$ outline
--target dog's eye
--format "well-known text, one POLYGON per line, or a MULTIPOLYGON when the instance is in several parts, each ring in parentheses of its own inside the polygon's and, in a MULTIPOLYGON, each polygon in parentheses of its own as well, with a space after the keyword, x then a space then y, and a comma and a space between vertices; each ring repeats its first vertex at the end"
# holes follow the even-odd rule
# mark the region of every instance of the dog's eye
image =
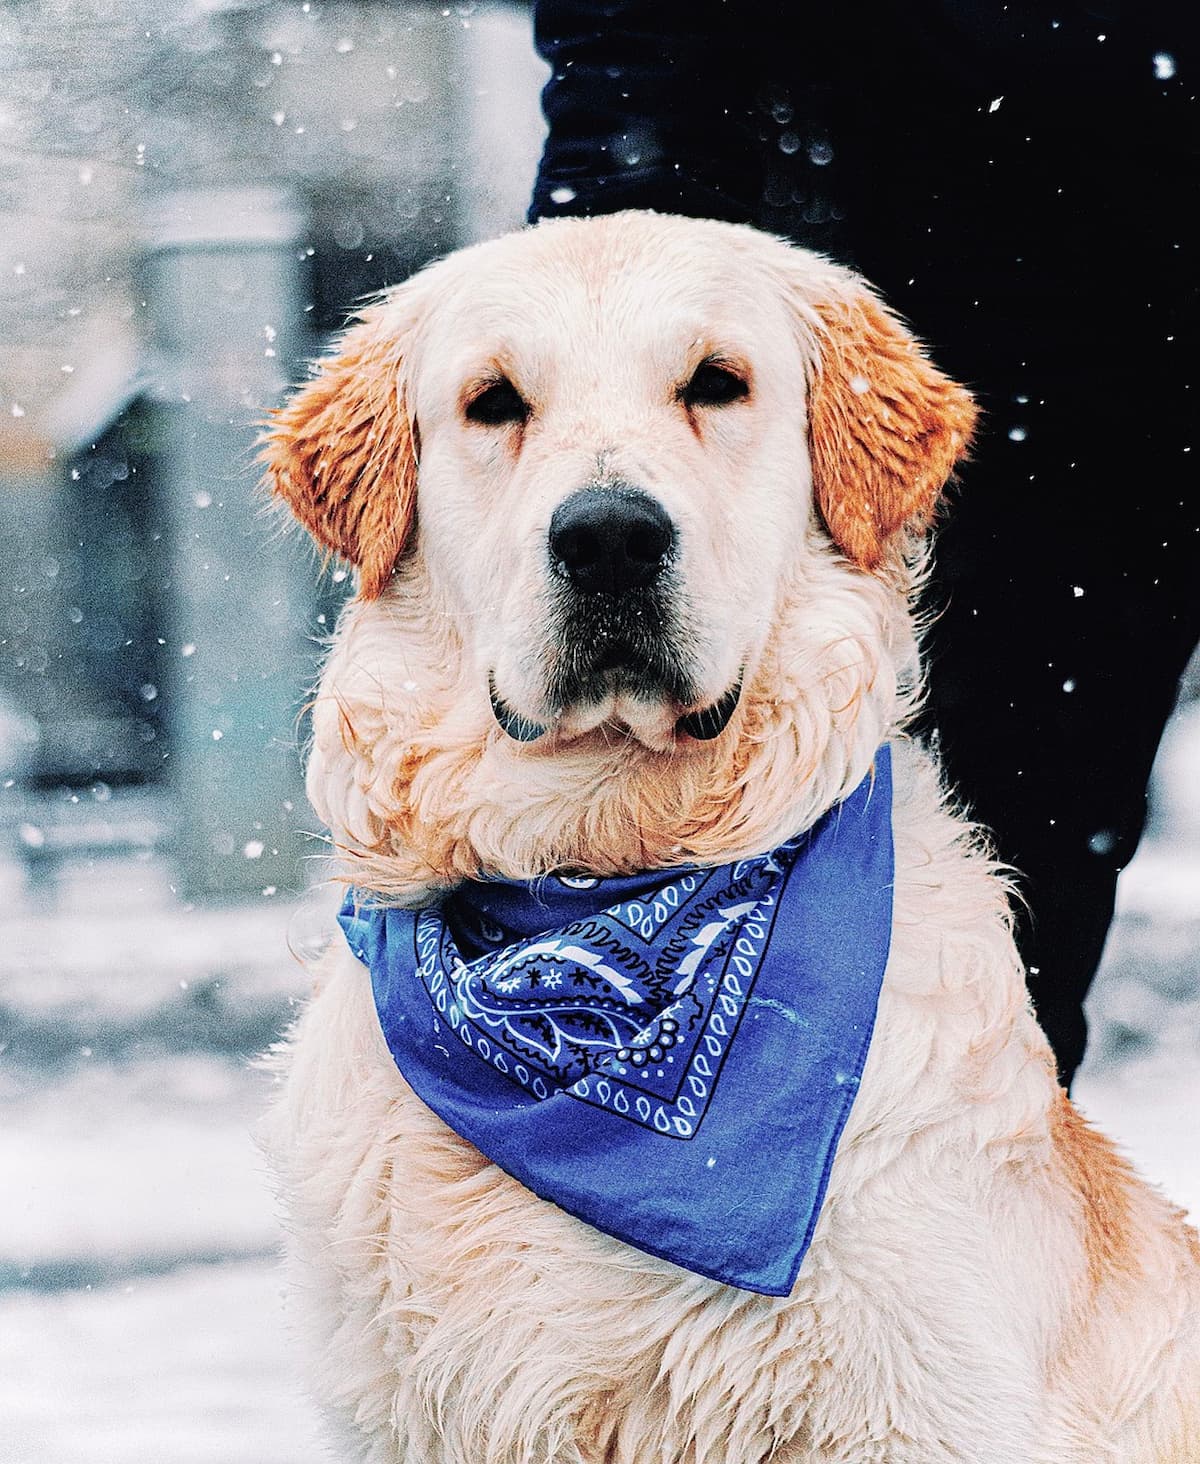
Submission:
POLYGON ((469 421, 490 426, 524 422, 529 414, 529 407, 508 379, 500 379, 488 386, 467 404, 465 414, 469 421))
POLYGON ((687 407, 723 406, 748 395, 749 387, 745 379, 730 369, 710 361, 700 365, 682 392, 682 399, 687 407))

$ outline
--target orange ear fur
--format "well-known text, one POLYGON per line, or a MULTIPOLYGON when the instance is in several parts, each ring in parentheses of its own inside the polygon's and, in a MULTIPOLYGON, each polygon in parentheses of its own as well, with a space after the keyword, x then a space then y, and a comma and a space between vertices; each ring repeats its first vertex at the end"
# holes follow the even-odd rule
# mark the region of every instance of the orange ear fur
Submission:
POLYGON ((394 326, 384 325, 385 307, 375 307, 344 335, 336 354, 321 364, 318 375, 273 413, 261 441, 269 486, 320 544, 355 565, 360 572, 359 593, 365 598, 377 598, 386 586, 412 526, 416 505, 417 455, 414 432, 406 409, 401 371, 402 344, 394 326))
POLYGON ((938 371, 921 353, 918 344, 882 304, 864 290, 849 298, 815 304, 824 329, 820 365, 811 384, 809 407, 810 448, 816 500, 832 537, 849 559, 869 571, 881 566, 890 541, 902 530, 929 528, 943 486, 969 446, 977 412, 969 393, 938 371))

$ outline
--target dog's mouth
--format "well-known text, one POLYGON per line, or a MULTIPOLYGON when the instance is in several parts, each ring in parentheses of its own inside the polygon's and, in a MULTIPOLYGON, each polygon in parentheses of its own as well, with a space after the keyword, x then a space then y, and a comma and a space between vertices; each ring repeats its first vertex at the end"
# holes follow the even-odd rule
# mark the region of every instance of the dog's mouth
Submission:
MULTIPOLYGON (((674 724, 675 735, 685 735, 697 741, 710 741, 720 736, 726 729, 739 703, 743 686, 744 674, 739 672, 737 680, 722 696, 708 706, 679 716, 674 724)), ((494 671, 488 677, 490 706, 497 724, 511 740, 525 744, 536 742, 552 730, 553 721, 543 723, 526 716, 509 705, 497 690, 494 671)))
POLYGON ((717 698, 708 701, 711 673, 701 670, 710 653, 709 637, 697 630, 679 610, 678 599, 658 586, 620 596, 599 592, 586 596, 557 594, 550 600, 544 629, 524 670, 493 666, 489 673, 489 701, 495 721, 509 739, 524 744, 536 743, 553 732, 556 746, 593 734, 627 736, 655 751, 670 752, 684 738, 708 743, 726 730, 742 696, 743 670, 717 698), (500 688, 521 687, 510 701, 500 688))
POLYGON ((534 721, 515 711, 500 696, 496 688, 494 672, 489 674, 489 693, 491 708, 498 725, 512 739, 520 743, 530 743, 538 740, 549 731, 549 726, 534 721))
POLYGON ((708 741, 720 736, 727 726, 740 700, 743 685, 744 673, 739 673, 738 679, 716 702, 699 711, 686 714, 676 721, 676 732, 685 734, 696 740, 708 741))

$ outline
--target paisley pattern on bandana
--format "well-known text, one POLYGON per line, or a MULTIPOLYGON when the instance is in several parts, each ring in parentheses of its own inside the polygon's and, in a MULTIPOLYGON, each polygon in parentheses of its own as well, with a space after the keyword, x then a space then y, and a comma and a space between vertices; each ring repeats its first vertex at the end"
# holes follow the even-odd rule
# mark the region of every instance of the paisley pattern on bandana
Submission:
MULTIPOLYGON (((464 1044, 539 1101, 559 1090, 674 1138, 692 1139, 710 1102, 720 1068, 754 986, 783 883, 805 841, 796 840, 767 855, 730 866, 681 872, 647 898, 618 899, 605 910, 526 943, 488 911, 488 883, 468 885, 449 897, 442 908, 423 911, 416 924, 417 973, 434 1007, 464 1044), (483 949, 484 953, 465 959, 454 934, 458 929, 469 951, 483 949)), ((581 882, 567 875, 544 882, 538 893, 549 911, 562 899, 552 885, 576 892, 581 882)), ((612 897, 627 880, 592 881, 612 897)))
POLYGON ((420 911, 381 908, 351 895, 338 915, 351 949, 368 967, 380 1028, 393 1059, 413 1091, 451 1128, 530 1190, 601 1231, 706 1277, 775 1296, 791 1290, 815 1227, 839 1140, 863 1072, 890 943, 892 880, 890 749, 884 746, 860 786, 805 833, 760 856, 717 867, 690 866, 611 879, 570 872, 526 883, 484 878, 466 882, 420 911))

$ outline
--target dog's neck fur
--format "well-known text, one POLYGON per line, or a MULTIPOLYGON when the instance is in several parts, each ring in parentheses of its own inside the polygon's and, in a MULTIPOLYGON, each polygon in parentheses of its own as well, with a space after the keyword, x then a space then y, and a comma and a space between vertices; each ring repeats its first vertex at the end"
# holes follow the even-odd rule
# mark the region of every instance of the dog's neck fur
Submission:
POLYGON ((818 545, 778 597, 779 610, 749 671, 743 700, 728 731, 713 742, 659 753, 615 731, 556 747, 519 747, 501 733, 488 708, 485 670, 475 668, 419 559, 409 559, 385 598, 351 603, 343 615, 314 707, 308 792, 341 857, 340 873, 359 886, 403 902, 484 871, 522 879, 569 867, 608 875, 689 862, 722 861, 765 850, 807 827, 865 777, 877 747, 910 715, 918 677, 906 593, 891 580, 852 571, 818 545))

